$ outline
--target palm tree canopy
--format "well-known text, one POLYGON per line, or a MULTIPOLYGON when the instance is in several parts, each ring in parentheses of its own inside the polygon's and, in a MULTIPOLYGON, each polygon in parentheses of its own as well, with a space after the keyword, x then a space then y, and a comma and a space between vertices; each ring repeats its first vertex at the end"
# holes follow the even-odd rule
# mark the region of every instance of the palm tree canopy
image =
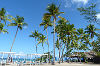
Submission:
POLYGON ((59 40, 57 39, 56 43, 55 43, 57 48, 59 49, 60 43, 59 45, 59 40))
POLYGON ((91 35, 91 38, 95 37, 93 36, 96 35, 96 31, 95 33, 96 29, 95 26, 91 24, 87 26, 85 30, 86 30, 85 33, 87 33, 91 35))
POLYGON ((7 11, 3 8, 1 8, 0 12, 0 16, 1 20, 4 20, 6 12, 7 11))
POLYGON ((42 47, 43 45, 43 44, 46 40, 46 36, 45 36, 42 34, 41 33, 38 39, 38 44, 42 43, 42 47))
POLYGON ((47 16, 57 16, 61 14, 61 13, 65 13, 63 12, 59 12, 59 7, 52 3, 53 4, 49 4, 46 10, 50 13, 46 13, 47 16))
POLYGON ((2 29, 4 28, 4 24, 2 23, 0 23, 0 34, 1 32, 6 33, 7 32, 8 34, 7 29, 2 29))
POLYGON ((78 29, 77 30, 78 34, 83 34, 84 32, 85 31, 81 28, 80 28, 78 29))
POLYGON ((2 23, 0 23, 0 30, 3 30, 4 24, 2 23))
POLYGON ((44 30, 48 28, 46 27, 50 27, 48 26, 52 27, 53 24, 52 23, 50 19, 50 17, 46 17, 46 15, 43 19, 43 21, 40 25, 40 26, 44 26, 44 30))
POLYGON ((35 39, 39 37, 40 34, 39 34, 37 30, 34 30, 36 31, 31 33, 33 34, 28 36, 31 37, 35 38, 35 39))
POLYGON ((65 27, 66 31, 67 36, 68 35, 70 35, 77 32, 75 31, 76 29, 74 28, 74 24, 70 25, 72 24, 67 24, 66 29, 65 27))
POLYGON ((57 28, 54 30, 58 33, 61 33, 59 32, 63 30, 62 29, 66 27, 66 25, 69 21, 64 18, 60 16, 57 16, 61 19, 57 21, 59 22, 56 23, 58 23, 55 28, 57 28))
POLYGON ((15 23, 11 23, 7 25, 10 26, 17 26, 21 31, 23 27, 23 26, 27 26, 27 23, 24 22, 24 18, 19 16, 16 16, 16 18, 13 18, 14 22, 15 23))
POLYGON ((0 23, 1 21, 1 20, 5 22, 5 25, 7 20, 10 22, 11 22, 11 18, 10 20, 6 14, 6 10, 3 8, 1 8, 0 13, 0 23))

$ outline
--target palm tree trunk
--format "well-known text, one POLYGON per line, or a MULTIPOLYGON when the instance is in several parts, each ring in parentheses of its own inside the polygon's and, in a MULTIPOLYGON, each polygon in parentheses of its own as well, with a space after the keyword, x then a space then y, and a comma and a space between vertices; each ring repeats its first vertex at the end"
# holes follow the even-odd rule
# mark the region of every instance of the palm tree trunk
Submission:
POLYGON ((59 65, 61 60, 60 55, 60 47, 59 49, 59 65))
MULTIPOLYGON (((36 55, 37 53, 37 47, 36 43, 36 39, 35 37, 35 41, 36 49, 36 55)), ((35 59, 36 61, 36 57, 35 55, 35 59)))
MULTIPOLYGON (((94 50, 94 37, 93 39, 93 43, 92 41, 93 47, 93 52, 94 50)), ((94 58, 93 61, 94 63, 94 58)), ((95 55, 95 54, 94 53, 94 55, 95 55)))
POLYGON ((54 59, 53 60, 55 65, 55 25, 56 17, 54 15, 54 33, 53 38, 53 42, 54 54, 54 59))
POLYGON ((43 41, 42 41, 43 53, 44 55, 44 50, 43 41))
MULTIPOLYGON (((44 53, 44 46, 42 46, 43 48, 43 55, 44 53)), ((42 61, 43 63, 44 60, 44 55, 42 61)))
MULTIPOLYGON (((62 57, 61 57, 62 58, 62 63, 63 63, 63 50, 62 50, 62 57)), ((64 49, 64 48, 63 48, 64 49)))
POLYGON ((94 37, 93 39, 93 43, 92 41, 93 47, 93 51, 94 49, 94 37))
POLYGON ((94 36, 93 31, 91 35, 92 41, 93 51, 94 49, 94 36))
POLYGON ((36 39, 35 37, 35 41, 36 49, 36 54, 37 52, 37 47, 36 43, 36 39))
POLYGON ((61 59, 62 57, 62 64, 63 62, 63 56, 64 58, 63 54, 65 47, 64 45, 64 48, 62 50, 62 54, 61 59))
MULTIPOLYGON (((67 47, 67 51, 69 51, 68 48, 70 43, 69 34, 68 36, 68 42, 67 47)), ((69 57, 69 61, 67 62, 70 62, 70 55, 69 57)), ((69 56, 69 53, 68 54, 69 56)))
POLYGON ((49 47, 48 36, 48 32, 46 28, 47 36, 47 38, 48 50, 49 62, 50 64, 50 56, 49 47))
MULTIPOLYGON (((60 55, 60 49, 61 51, 60 46, 60 42, 59 45, 59 65, 61 60, 60 55)), ((59 34, 58 36, 58 42, 59 40, 59 34)))
POLYGON ((17 29, 13 42, 11 47, 10 52, 12 51, 12 48, 14 44, 18 31, 18 26, 17 29))

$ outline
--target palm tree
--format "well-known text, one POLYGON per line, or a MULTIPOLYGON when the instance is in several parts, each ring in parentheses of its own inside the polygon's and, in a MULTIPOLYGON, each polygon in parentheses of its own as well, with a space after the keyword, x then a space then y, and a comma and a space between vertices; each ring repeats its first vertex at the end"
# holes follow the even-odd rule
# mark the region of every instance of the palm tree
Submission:
MULTIPOLYGON (((80 29, 77 29, 77 35, 78 36, 74 37, 78 39, 74 39, 77 41, 77 45, 76 43, 75 47, 78 51, 78 56, 82 56, 81 55, 79 52, 79 50, 81 50, 85 48, 85 45, 84 47, 82 46, 86 44, 83 44, 83 40, 84 42, 83 37, 85 34, 84 31, 82 28, 78 28, 80 29)), ((80 59, 80 64, 81 62, 81 57, 77 57, 80 58, 79 61, 80 59)), ((85 38, 86 37, 84 37, 84 38, 85 38)))
MULTIPOLYGON (((46 37, 42 34, 41 33, 38 39, 38 44, 42 43, 43 51, 43 55, 44 53, 44 42, 46 42, 46 37)), ((42 63, 43 61, 43 56, 42 58, 42 63)))
POLYGON ((58 15, 59 15, 64 12, 59 12, 59 6, 58 8, 55 4, 51 3, 53 4, 50 4, 47 8, 48 13, 44 13, 46 14, 44 16, 52 18, 50 17, 53 17, 53 25, 54 29, 53 42, 54 54, 54 60, 53 60, 55 64, 55 23, 58 15))
POLYGON ((47 37, 42 34, 41 33, 38 39, 38 44, 42 43, 43 51, 43 55, 44 53, 44 43, 47 39, 45 38, 47 37))
POLYGON ((36 31, 31 33, 33 34, 28 36, 34 38, 35 38, 35 42, 36 48, 36 54, 37 52, 37 48, 36 39, 39 38, 40 33, 39 35, 38 31, 34 30, 36 31))
POLYGON ((19 29, 22 30, 24 25, 25 26, 28 25, 24 22, 24 18, 19 16, 16 16, 16 18, 13 18, 14 22, 15 23, 11 23, 7 25, 10 26, 17 26, 17 30, 13 41, 12 45, 10 49, 10 53, 12 50, 12 48, 14 44, 17 34, 19 29))
POLYGON ((95 32, 96 30, 95 26, 91 24, 90 25, 89 24, 85 30, 87 30, 85 32, 89 34, 92 40, 92 45, 94 50, 94 43, 93 45, 94 41, 94 36, 98 34, 95 32))
MULTIPOLYGON (((70 53, 73 47, 72 48, 71 41, 72 41, 76 42, 73 40, 75 33, 76 35, 76 31, 75 30, 77 29, 74 28, 74 24, 67 24, 65 29, 65 33, 67 37, 66 36, 67 41, 66 39, 67 45, 67 49, 66 49, 69 54, 68 54, 70 57, 70 53), (70 52, 69 53, 69 51, 70 51, 70 52)), ((70 60, 69 59, 69 61, 70 61, 70 60)))
MULTIPOLYGON (((60 20, 56 23, 58 23, 55 28, 56 28, 55 31, 57 34, 58 39, 62 40, 61 41, 61 44, 58 45, 62 46, 61 45, 63 41, 64 37, 66 37, 66 34, 63 32, 66 30, 64 30, 66 27, 66 25, 68 22, 69 21, 64 18, 60 16, 59 15, 60 20)), ((63 58, 63 52, 65 48, 63 48, 62 53, 62 60, 63 58)), ((59 54, 59 62, 60 64, 61 57, 60 59, 60 55, 59 54)), ((59 53, 60 54, 60 53, 61 47, 59 47, 58 51, 59 49, 59 53)), ((66 43, 64 43, 65 45, 66 47, 66 43)), ((63 60, 62 61, 63 63, 63 60)))
POLYGON ((47 29, 49 26, 52 27, 52 23, 50 19, 50 17, 43 16, 47 19, 44 19, 43 17, 43 21, 40 25, 40 26, 44 26, 44 31, 46 28, 47 38, 48 49, 49 55, 48 53, 49 57, 49 64, 50 62, 50 55, 49 46, 48 37, 48 33, 47 29))
POLYGON ((99 55, 100 57, 100 34, 98 34, 97 39, 95 42, 95 47, 93 51, 95 51, 98 57, 99 55))

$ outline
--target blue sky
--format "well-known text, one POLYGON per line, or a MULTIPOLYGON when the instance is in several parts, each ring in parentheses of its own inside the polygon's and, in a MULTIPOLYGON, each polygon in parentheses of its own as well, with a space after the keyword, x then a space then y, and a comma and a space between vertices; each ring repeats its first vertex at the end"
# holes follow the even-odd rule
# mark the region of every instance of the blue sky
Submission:
MULTIPOLYGON (((35 42, 34 38, 30 38, 29 36, 31 33, 31 32, 35 30, 35 29, 42 33, 46 35, 46 33, 47 32, 43 31, 43 27, 39 27, 39 25, 42 21, 42 17, 43 15, 46 11, 46 9, 47 5, 51 3, 51 2, 55 2, 58 6, 59 2, 62 2, 61 9, 61 11, 65 12, 62 16, 69 20, 71 24, 75 24, 75 27, 78 28, 85 28, 88 24, 84 18, 83 16, 80 16, 80 12, 76 10, 78 9, 77 8, 82 6, 86 7, 87 6, 91 3, 94 2, 92 3, 97 3, 97 7, 96 10, 99 11, 100 11, 100 1, 98 0, 91 0, 93 1, 89 0, 54 0, 56 1, 52 0, 0 0, 0 8, 5 8, 7 11, 7 13, 15 17, 16 15, 23 16, 25 18, 25 22, 28 23, 28 27, 23 29, 22 31, 19 30, 14 44, 12 52, 13 50, 13 52, 22 53, 35 53, 35 42)), ((16 29, 16 27, 4 27, 8 29, 9 34, 2 34, 1 32, 0 37, 0 51, 9 51, 10 48, 15 35, 16 29)), ((52 45, 53 47, 53 36, 50 32, 52 31, 52 28, 50 28, 48 29, 49 33, 49 38, 50 50, 53 50, 52 45)), ((42 49, 41 45, 38 45, 38 53, 42 53, 42 49)), ((45 43, 45 49, 47 49, 47 45, 45 43)), ((100 18, 100 16, 98 13, 98 18, 100 18)), ((97 25, 96 25, 97 27, 99 26, 97 25)), ((44 51, 47 52, 47 50, 44 51)), ((57 53, 57 48, 56 51, 57 53)))

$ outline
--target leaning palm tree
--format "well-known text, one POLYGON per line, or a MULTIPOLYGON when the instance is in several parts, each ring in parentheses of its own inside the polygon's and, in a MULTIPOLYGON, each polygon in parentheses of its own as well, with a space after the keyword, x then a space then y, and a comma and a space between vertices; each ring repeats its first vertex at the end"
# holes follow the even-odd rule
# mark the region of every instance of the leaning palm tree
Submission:
POLYGON ((34 30, 36 31, 31 33, 33 34, 28 36, 31 37, 35 38, 35 42, 36 48, 36 54, 37 52, 37 48, 36 39, 39 37, 40 33, 39 35, 38 31, 34 30))
POLYGON ((52 27, 52 23, 50 19, 50 17, 47 17, 45 20, 43 17, 43 21, 40 25, 40 26, 44 26, 44 30, 46 30, 47 36, 47 41, 48 49, 49 55, 48 53, 49 57, 49 64, 50 62, 50 55, 49 46, 48 37, 48 33, 47 29, 49 26, 52 27))
POLYGON ((7 25, 10 26, 17 26, 17 30, 13 41, 12 45, 10 49, 10 53, 12 50, 12 48, 14 44, 17 34, 19 29, 22 30, 24 28, 22 27, 28 25, 24 22, 24 18, 19 16, 16 16, 16 18, 13 18, 14 22, 7 25))
POLYGON ((94 43, 93 45, 94 41, 94 36, 98 34, 95 32, 96 30, 95 26, 91 24, 90 25, 89 24, 85 30, 87 30, 85 32, 89 34, 92 40, 92 45, 94 50, 94 43))
POLYGON ((53 16, 53 25, 54 29, 53 42, 54 54, 54 60, 53 60, 55 64, 55 23, 58 15, 59 15, 64 12, 59 12, 59 7, 52 3, 53 4, 50 4, 47 8, 48 13, 45 13, 44 18, 47 17, 48 17, 52 18, 53 16))

